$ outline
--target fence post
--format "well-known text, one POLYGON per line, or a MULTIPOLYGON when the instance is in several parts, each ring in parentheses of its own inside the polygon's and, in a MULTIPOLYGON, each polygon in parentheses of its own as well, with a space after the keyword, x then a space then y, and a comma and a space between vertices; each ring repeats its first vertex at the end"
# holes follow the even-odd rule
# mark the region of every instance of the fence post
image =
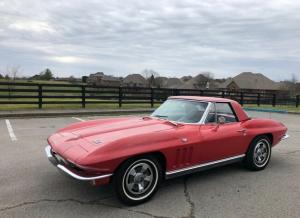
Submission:
POLYGON ((296 98, 296 107, 298 108, 299 107, 299 103, 300 95, 297 95, 296 98))
POLYGON ((153 109, 154 105, 154 91, 152 87, 150 89, 151 93, 150 100, 151 106, 153 109))
POLYGON ((82 100, 81 98, 82 102, 82 108, 85 108, 85 103, 86 105, 85 100, 86 100, 85 97, 85 86, 83 86, 85 85, 81 86, 81 96, 82 100))
POLYGON ((276 94, 274 92, 272 102, 272 106, 275 107, 276 105, 276 94))
POLYGON ((245 93, 241 92, 240 97, 241 104, 243 107, 244 103, 244 94, 245 93))
POLYGON ((43 105, 42 100, 42 86, 40 83, 38 86, 38 106, 40 110, 42 107, 42 103, 43 105))
POLYGON ((257 105, 260 106, 260 93, 258 93, 257 98, 257 105))
POLYGON ((122 107, 122 104, 123 92, 121 85, 119 88, 119 98, 118 99, 119 107, 122 107))

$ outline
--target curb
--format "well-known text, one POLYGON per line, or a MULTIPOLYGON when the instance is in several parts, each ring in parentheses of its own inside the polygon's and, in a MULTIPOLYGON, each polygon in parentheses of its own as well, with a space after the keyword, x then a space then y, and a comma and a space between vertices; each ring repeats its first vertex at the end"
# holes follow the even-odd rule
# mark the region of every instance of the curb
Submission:
POLYGON ((287 114, 291 114, 300 115, 300 112, 290 112, 286 110, 269 109, 264 108, 260 109, 256 108, 250 108, 244 107, 246 108, 242 108, 246 111, 250 111, 265 112, 276 113, 287 114))
POLYGON ((284 110, 273 109, 269 109, 265 108, 264 110, 264 108, 260 109, 256 108, 248 108, 247 107, 243 108, 244 110, 249 111, 253 111, 264 112, 279 113, 289 113, 288 111, 284 110))
POLYGON ((146 113, 150 113, 154 111, 154 109, 131 109, 129 110, 111 110, 91 111, 69 111, 53 112, 49 111, 39 112, 25 112, 17 113, 19 112, 0 113, 0 118, 31 118, 50 117, 61 117, 65 116, 65 117, 77 115, 102 115, 123 114, 133 114, 146 113))

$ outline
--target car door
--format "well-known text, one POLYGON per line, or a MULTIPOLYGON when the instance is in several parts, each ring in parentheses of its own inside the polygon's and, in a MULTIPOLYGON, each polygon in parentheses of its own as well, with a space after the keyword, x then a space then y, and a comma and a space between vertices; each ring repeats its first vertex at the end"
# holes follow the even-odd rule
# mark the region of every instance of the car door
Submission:
POLYGON ((245 146, 244 144, 247 143, 244 137, 245 137, 247 133, 242 127, 230 103, 220 103, 212 103, 204 125, 199 128, 200 132, 201 140, 199 145, 200 151, 199 157, 201 162, 208 162, 227 158, 237 156, 243 154, 245 146))

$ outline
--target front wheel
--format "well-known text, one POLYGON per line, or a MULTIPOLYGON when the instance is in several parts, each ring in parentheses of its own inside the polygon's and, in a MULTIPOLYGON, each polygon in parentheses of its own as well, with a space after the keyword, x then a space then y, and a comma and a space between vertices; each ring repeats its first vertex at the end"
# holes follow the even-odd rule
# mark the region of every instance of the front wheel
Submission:
POLYGON ((268 165, 271 155, 271 144, 269 138, 266 136, 259 136, 254 139, 251 143, 246 155, 245 161, 245 165, 248 169, 255 170, 255 171, 262 170, 268 165))
POLYGON ((126 160, 117 171, 113 179, 114 189, 119 200, 124 203, 128 205, 136 205, 144 202, 150 199, 154 195, 158 188, 160 184, 162 177, 162 170, 159 161, 155 157, 151 156, 145 156, 143 157, 126 160))

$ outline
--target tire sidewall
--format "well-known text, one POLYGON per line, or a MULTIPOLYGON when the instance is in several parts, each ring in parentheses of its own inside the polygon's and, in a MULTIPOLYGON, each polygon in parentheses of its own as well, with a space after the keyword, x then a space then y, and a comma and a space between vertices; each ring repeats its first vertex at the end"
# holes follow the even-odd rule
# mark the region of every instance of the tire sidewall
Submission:
POLYGON ((148 156, 143 156, 127 160, 120 167, 115 174, 113 180, 113 184, 115 193, 120 201, 127 205, 136 205, 144 202, 149 200, 156 192, 157 191, 162 179, 162 169, 160 164, 156 157, 150 156, 146 155, 148 156), (125 184, 125 177, 132 167, 139 163, 141 163, 145 162, 150 165, 156 178, 153 180, 155 180, 153 186, 151 183, 151 186, 149 190, 142 194, 138 197, 134 197, 130 195, 131 194, 127 192, 124 182, 125 184))
POLYGON ((251 143, 247 153, 246 156, 245 162, 248 169, 255 170, 255 171, 262 170, 267 166, 271 158, 272 148, 271 143, 268 137, 266 136, 259 136, 255 138, 251 143), (267 143, 268 149, 268 158, 266 162, 264 162, 264 164, 260 166, 255 163, 254 160, 254 155, 255 149, 258 143, 262 141, 264 141, 267 143))

